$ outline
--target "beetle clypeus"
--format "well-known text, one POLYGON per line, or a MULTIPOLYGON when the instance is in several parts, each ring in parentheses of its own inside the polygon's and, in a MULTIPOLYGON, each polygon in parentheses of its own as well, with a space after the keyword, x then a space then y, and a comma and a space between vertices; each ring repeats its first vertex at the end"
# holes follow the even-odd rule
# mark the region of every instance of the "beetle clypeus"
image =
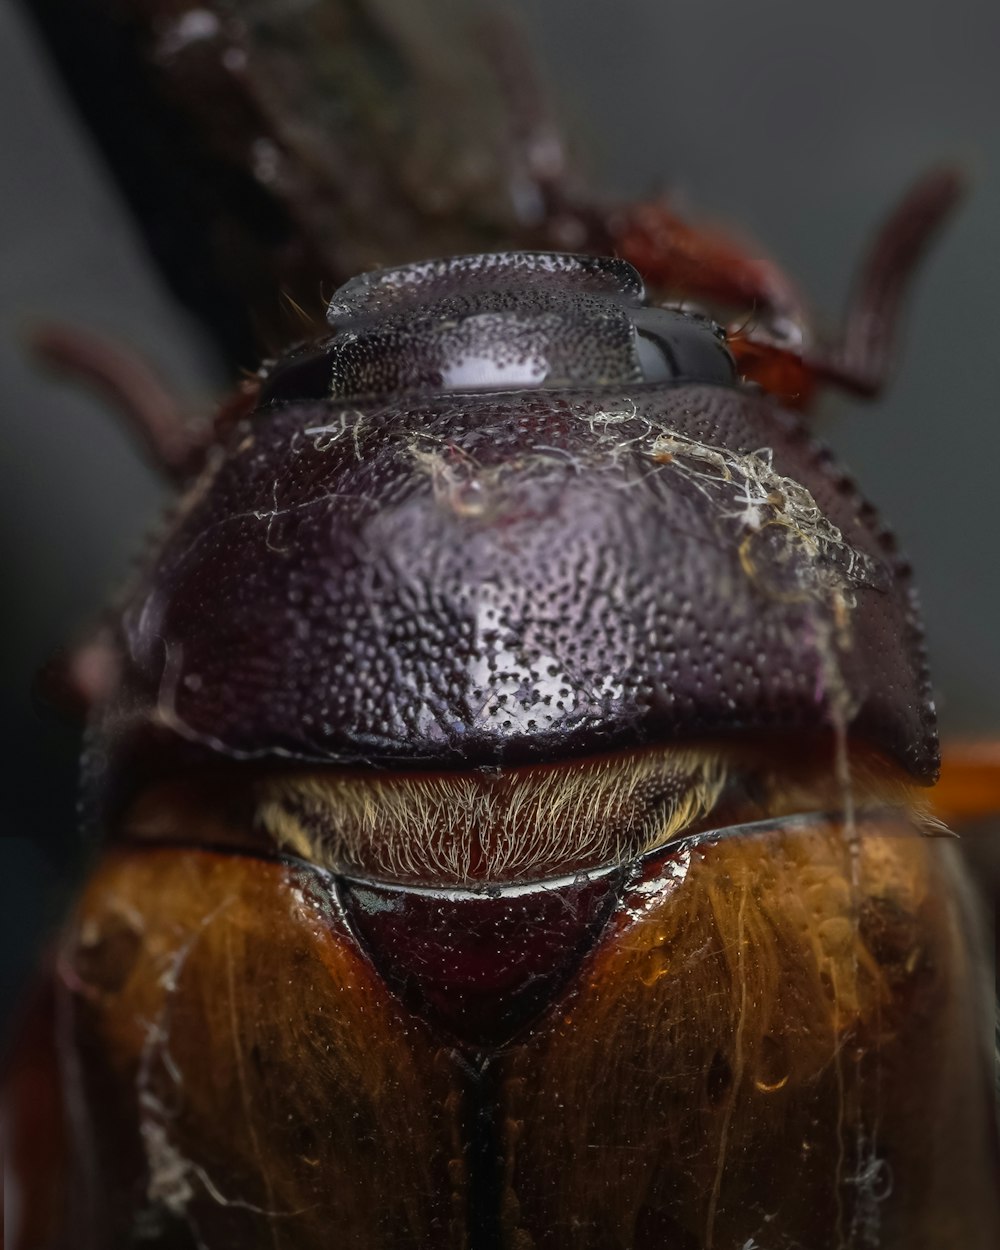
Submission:
MULTIPOLYGON (((1000 1237, 988 994, 966 880, 919 789, 937 774, 937 739, 909 570, 874 512, 790 405, 821 381, 878 390, 904 278, 958 186, 944 173, 920 185, 882 232, 842 347, 823 353, 778 326, 798 318, 782 283, 695 233, 694 288, 724 306, 759 300, 770 326, 724 331, 705 315, 651 301, 629 261, 543 251, 495 252, 406 265, 354 278, 331 298, 325 332, 260 369, 202 442, 147 422, 149 444, 186 488, 160 540, 111 621, 70 667, 92 706, 85 771, 88 818, 106 839, 27 1021, 8 1085, 16 1247, 221 1246, 494 1247, 986 1250, 1000 1237)), ((670 286, 664 218, 649 208, 578 218, 586 243, 611 242, 659 285, 670 286)), ((117 364, 77 337, 48 345, 114 383, 117 364)))

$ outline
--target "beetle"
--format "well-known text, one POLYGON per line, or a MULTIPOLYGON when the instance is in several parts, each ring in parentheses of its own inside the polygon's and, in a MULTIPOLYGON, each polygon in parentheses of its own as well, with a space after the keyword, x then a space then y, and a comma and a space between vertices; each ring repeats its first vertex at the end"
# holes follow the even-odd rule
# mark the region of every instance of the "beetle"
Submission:
MULTIPOLYGON (((77 1146, 99 1177, 73 1180, 93 1235, 114 1244, 127 1234, 215 1242, 309 1238, 336 1224, 350 1244, 682 1244, 884 1244, 991 1244, 990 1132, 974 1013, 954 987, 974 988, 948 849, 917 838, 903 775, 929 776, 935 752, 906 572, 851 486, 795 419, 737 380, 737 338, 684 311, 646 306, 638 276, 623 262, 508 252, 387 271, 354 282, 331 303, 332 336, 268 367, 227 420, 227 444, 189 497, 106 653, 120 669, 104 696, 90 762, 104 823, 122 828, 129 844, 99 867, 68 937, 58 977, 77 1035, 77 1146), (968 1071, 934 1088, 942 1114, 931 1135, 911 1104, 945 1054, 968 1071), (286 1112, 286 1072, 338 1109, 328 1118, 286 1112), (705 612, 724 586, 735 619, 762 632, 730 641, 705 612), (318 684, 301 664, 319 617, 341 656, 321 653, 318 684), (732 1164, 779 1139, 790 1145, 774 1166, 732 1164), (271 1018, 244 987, 254 973, 274 1000, 271 1018), (803 922, 778 924, 810 881, 803 922), (807 1182, 791 1196, 783 1166, 794 1156, 807 1182), (315 1001, 281 990, 293 965, 315 1001), (332 1046, 336 1063, 301 1063, 315 1044, 332 1046), (225 1010, 208 1002, 228 968, 225 1010)), ((948 179, 926 185, 895 224, 938 214, 951 198, 948 179)), ((788 366, 787 350, 751 339, 769 361, 788 366)))

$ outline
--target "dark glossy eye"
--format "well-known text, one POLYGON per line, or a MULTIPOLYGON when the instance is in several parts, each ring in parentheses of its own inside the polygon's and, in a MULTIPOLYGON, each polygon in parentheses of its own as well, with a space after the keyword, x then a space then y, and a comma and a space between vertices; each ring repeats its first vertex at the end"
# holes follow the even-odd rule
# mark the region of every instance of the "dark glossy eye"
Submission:
POLYGON ((259 402, 261 406, 274 401, 289 401, 327 398, 331 393, 331 377, 332 373, 331 352, 333 345, 329 339, 316 344, 311 344, 289 353, 268 372, 261 387, 259 402))
POLYGON ((725 337, 722 329, 707 319, 668 309, 650 308, 633 311, 632 320, 635 330, 635 349, 644 383, 663 383, 684 381, 733 385, 737 380, 734 362, 725 345, 725 337))
POLYGON ((511 253, 424 263, 362 276, 334 295, 327 317, 336 334, 313 347, 300 349, 273 368, 262 388, 261 403, 325 398, 358 399, 420 393, 595 389, 650 383, 736 384, 737 374, 721 331, 708 320, 672 310, 646 307, 640 276, 622 261, 551 254, 511 253))

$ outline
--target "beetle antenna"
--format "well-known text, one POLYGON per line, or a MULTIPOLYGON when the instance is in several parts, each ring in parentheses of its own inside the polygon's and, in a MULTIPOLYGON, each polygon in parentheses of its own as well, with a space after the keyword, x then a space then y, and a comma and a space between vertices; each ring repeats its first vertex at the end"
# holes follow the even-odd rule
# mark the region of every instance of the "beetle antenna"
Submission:
POLYGON ((55 324, 38 326, 31 334, 30 345, 33 352, 44 364, 90 386, 116 406, 124 415, 130 428, 138 436, 142 450, 155 468, 173 480, 184 480, 199 467, 211 438, 211 426, 198 427, 187 419, 179 403, 157 374, 137 353, 92 332, 72 326, 55 324))

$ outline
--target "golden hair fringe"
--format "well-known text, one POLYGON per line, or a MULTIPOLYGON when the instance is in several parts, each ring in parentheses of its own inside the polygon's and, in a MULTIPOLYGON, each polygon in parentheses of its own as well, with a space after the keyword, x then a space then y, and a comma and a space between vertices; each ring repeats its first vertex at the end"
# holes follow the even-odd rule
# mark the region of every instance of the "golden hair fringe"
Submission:
MULTIPOLYGON (((806 812, 840 810, 844 797, 827 762, 794 765, 768 751, 754 757, 738 750, 665 748, 540 767, 458 773, 376 775, 323 772, 264 777, 256 784, 256 824, 280 849, 332 870, 423 882, 507 882, 567 873, 634 858, 691 831, 727 825, 806 812)), ((879 761, 862 757, 851 762, 852 807, 898 809, 926 832, 944 832, 909 782, 879 761)))

